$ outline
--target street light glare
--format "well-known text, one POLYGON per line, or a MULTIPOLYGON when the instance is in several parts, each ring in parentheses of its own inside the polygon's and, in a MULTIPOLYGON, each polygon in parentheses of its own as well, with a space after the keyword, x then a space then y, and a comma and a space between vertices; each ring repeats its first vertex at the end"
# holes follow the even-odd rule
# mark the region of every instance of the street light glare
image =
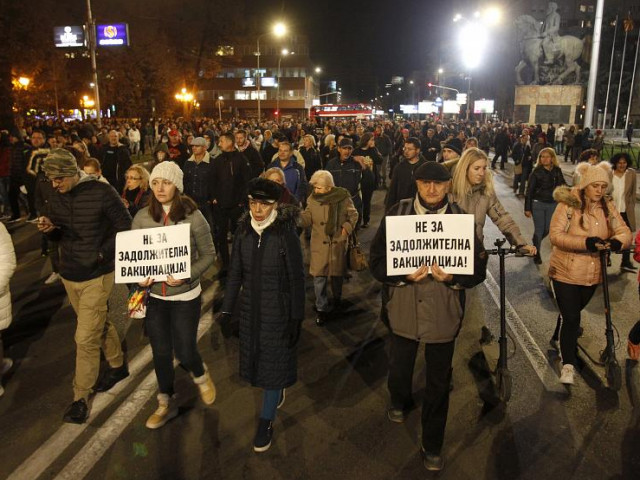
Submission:
POLYGON ((459 38, 459 44, 461 51, 461 59, 464 65, 468 69, 472 69, 478 67, 486 45, 486 33, 480 24, 469 22, 460 29, 459 38))
POLYGON ((18 79, 18 83, 22 86, 27 88, 30 83, 30 79, 27 77, 19 77, 18 79))
POLYGON ((284 36, 287 32, 287 28, 285 24, 281 22, 279 22, 275 24, 273 28, 273 32, 275 36, 280 37, 284 36))
POLYGON ((484 14, 485 20, 488 24, 493 25, 497 24, 500 22, 502 13, 500 9, 499 8, 494 6, 487 9, 484 14))
POLYGON ((444 72, 443 68, 439 68, 438 71, 439 74, 445 73, 444 72))
POLYGON ((462 15, 458 13, 458 14, 455 15, 453 19, 453 22, 457 22, 461 20, 462 19, 462 15))
POLYGON ((316 67, 315 69, 315 73, 321 73, 322 71, 321 67, 316 67))
POLYGON ((289 53, 288 49, 284 48, 283 50, 282 48, 281 54, 284 55, 288 55, 289 53))

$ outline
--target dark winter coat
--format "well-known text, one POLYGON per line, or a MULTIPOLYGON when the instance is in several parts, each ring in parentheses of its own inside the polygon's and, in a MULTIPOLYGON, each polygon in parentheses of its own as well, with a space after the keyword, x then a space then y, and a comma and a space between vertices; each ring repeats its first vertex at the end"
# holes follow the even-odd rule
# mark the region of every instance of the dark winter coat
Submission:
POLYGON ((434 136, 430 138, 428 136, 424 138, 421 143, 421 154, 429 161, 436 161, 438 153, 441 151, 441 145, 439 140, 434 136))
POLYGON ((100 161, 102 174, 107 180, 118 192, 122 191, 125 185, 126 181, 124 177, 126 172, 132 164, 130 157, 129 149, 123 145, 112 147, 108 144, 101 149, 100 161))
POLYGON ((250 217, 247 213, 240 219, 234 242, 229 274, 222 312, 232 312, 239 298, 240 364, 240 376, 254 386, 269 389, 279 389, 289 387, 297 381, 297 344, 304 315, 305 292, 303 263, 301 247, 295 228, 299 209, 291 206, 279 206, 277 219, 259 236, 252 227, 250 217))
POLYGON ((530 175, 527 187, 525 199, 525 211, 532 211, 532 205, 534 200, 549 203, 554 203, 553 194, 555 188, 566 184, 562 170, 558 167, 554 166, 550 171, 540 165, 534 169, 530 175))
POLYGON ((248 161, 251 169, 251 177, 254 178, 260 176, 264 172, 265 168, 265 163, 260 153, 252 146, 250 145, 240 152, 244 154, 248 161))
POLYGON ((251 169, 247 159, 242 153, 234 150, 229 152, 224 152, 212 160, 211 177, 211 196, 212 200, 216 200, 219 207, 228 208, 233 208, 238 206, 244 204, 246 198, 245 191, 247 184, 251 178, 251 169))
POLYGON ((360 211, 362 207, 362 200, 360 192, 362 177, 362 169, 359 163, 350 157, 343 162, 339 158, 333 158, 325 165, 325 169, 329 171, 332 175, 334 180, 335 186, 347 189, 350 193, 355 207, 360 211))
POLYGON ((395 173, 391 181, 387 197, 385 203, 385 209, 388 209, 403 199, 414 197, 417 191, 416 183, 413 174, 416 168, 426 162, 426 161, 422 155, 420 155, 418 161, 413 164, 409 163, 406 159, 402 160, 395 169, 395 173))
POLYGON ((317 170, 319 170, 322 168, 320 156, 319 152, 314 148, 310 148, 300 147, 299 150, 305 161, 305 173, 308 181, 311 177, 317 170))
POLYGON ((96 180, 96 177, 82 174, 80 181, 70 192, 62 194, 56 191, 49 198, 49 218, 57 228, 48 235, 53 239, 60 241, 60 274, 64 279, 77 282, 90 280, 114 271, 115 247, 115 237, 118 232, 130 230, 132 219, 118 194, 110 185, 96 180))

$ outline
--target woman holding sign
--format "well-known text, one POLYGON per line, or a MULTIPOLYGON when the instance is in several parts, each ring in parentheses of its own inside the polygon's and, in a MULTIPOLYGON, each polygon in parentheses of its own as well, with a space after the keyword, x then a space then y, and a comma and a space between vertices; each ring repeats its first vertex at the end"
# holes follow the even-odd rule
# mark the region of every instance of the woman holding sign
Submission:
POLYGON ((197 332, 201 309, 201 292, 200 277, 208 267, 213 264, 215 253, 209 225, 193 200, 181 194, 183 190, 183 172, 175 162, 162 162, 153 169, 149 179, 152 191, 149 205, 138 212, 132 223, 132 229, 154 228, 186 223, 190 224, 191 277, 187 279, 176 279, 170 275, 165 282, 156 282, 151 277, 139 285, 151 288, 147 309, 146 323, 153 354, 154 367, 159 385, 158 408, 147 420, 146 426, 151 429, 160 428, 179 413, 174 394, 174 372, 173 361, 174 355, 185 369, 189 371, 198 388, 203 402, 209 405, 215 401, 216 389, 198 351, 197 342, 197 332))
POLYGON ((459 161, 453 177, 452 192, 457 203, 465 212, 474 215, 477 235, 482 241, 484 237, 483 232, 486 216, 488 215, 501 232, 505 235, 511 244, 523 248, 528 255, 535 255, 537 250, 534 246, 528 245, 521 233, 518 226, 502 205, 496 195, 491 172, 487 170, 489 164, 487 155, 482 150, 473 147, 465 150, 459 161))

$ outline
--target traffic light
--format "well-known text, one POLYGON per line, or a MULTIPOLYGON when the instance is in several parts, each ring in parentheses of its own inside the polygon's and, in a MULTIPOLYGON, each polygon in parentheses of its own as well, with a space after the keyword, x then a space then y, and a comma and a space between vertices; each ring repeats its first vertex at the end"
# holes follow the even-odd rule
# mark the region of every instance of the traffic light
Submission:
POLYGON ((434 85, 430 82, 427 84, 429 88, 430 88, 434 85))

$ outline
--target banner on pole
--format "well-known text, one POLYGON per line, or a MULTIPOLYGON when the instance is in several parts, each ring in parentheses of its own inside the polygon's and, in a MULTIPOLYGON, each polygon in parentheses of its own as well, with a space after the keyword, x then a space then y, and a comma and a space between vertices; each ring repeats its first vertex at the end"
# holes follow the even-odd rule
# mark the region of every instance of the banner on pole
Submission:
POLYGON ((115 278, 115 283, 138 283, 150 278, 156 281, 166 281, 168 274, 177 279, 187 279, 191 277, 190 242, 190 224, 186 223, 177 225, 119 232, 116 237, 115 278))
POLYGON ((446 273, 457 274, 474 274, 474 237, 475 233, 474 216, 469 214, 436 214, 434 215, 420 215, 390 216, 386 217, 387 265, 387 276, 411 274, 423 265, 430 266, 436 262, 446 273))

